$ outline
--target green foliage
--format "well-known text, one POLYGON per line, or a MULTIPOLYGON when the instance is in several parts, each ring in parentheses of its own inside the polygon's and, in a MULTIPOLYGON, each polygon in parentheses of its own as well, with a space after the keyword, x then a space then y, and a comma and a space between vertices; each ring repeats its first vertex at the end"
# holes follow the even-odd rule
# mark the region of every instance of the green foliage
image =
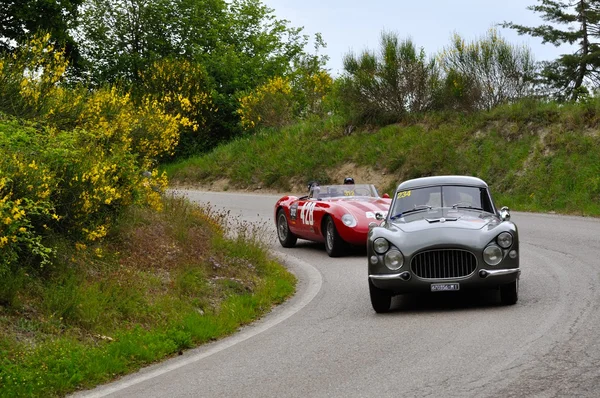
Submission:
POLYGON ((51 279, 43 281, 29 276, 19 294, 27 307, 13 310, 7 308, 0 319, 0 383, 3 396, 63 396, 76 390, 93 387, 194 346, 211 341, 235 332, 243 325, 259 317, 293 293, 295 278, 281 266, 269 259, 258 236, 248 225, 231 223, 229 227, 220 223, 227 219, 207 208, 199 208, 180 198, 169 198, 164 203, 165 213, 158 213, 139 208, 130 208, 122 217, 110 244, 105 243, 83 249, 63 248, 63 268, 55 270, 51 279), (226 238, 231 231, 228 227, 241 232, 234 241, 226 238), (166 249, 172 261, 165 257, 157 263, 157 256, 164 255, 166 249), (19 336, 26 336, 23 343, 18 343, 19 336), (21 311, 29 311, 25 319, 21 311))
POLYGON ((592 89, 597 88, 600 69, 600 48, 599 44, 600 10, 594 0, 583 0, 575 2, 564 0, 538 0, 538 5, 527 6, 527 9, 539 13, 545 21, 554 23, 554 25, 546 24, 535 27, 529 27, 511 22, 504 22, 501 26, 514 29, 520 34, 525 34, 541 38, 543 43, 550 43, 556 46, 567 43, 571 45, 577 43, 574 53, 561 55, 557 60, 543 63, 543 68, 541 73, 542 81, 550 88, 550 94, 559 100, 577 100, 581 94, 589 92, 585 87, 592 89), (558 29, 557 25, 565 25, 565 29, 558 29))
POLYGON ((344 68, 345 74, 342 79, 341 94, 348 104, 346 112, 351 118, 361 122, 391 123, 401 120, 407 113, 417 113, 430 109, 433 103, 433 90, 438 84, 438 70, 434 61, 427 59, 423 49, 419 51, 410 39, 400 41, 397 34, 393 33, 383 32, 381 38, 381 51, 380 55, 367 51, 358 57, 351 53, 347 54, 344 59, 344 68))
POLYGON ((174 2, 170 0, 154 0, 150 1, 134 0, 119 1, 113 0, 86 0, 86 6, 82 9, 80 25, 77 30, 82 54, 86 62, 86 69, 92 81, 96 86, 121 81, 138 81, 140 71, 146 70, 157 60, 179 53, 175 45, 174 39, 185 31, 176 21, 178 9, 172 7, 176 4, 185 5, 186 2, 174 2))
POLYGON ((66 54, 72 65, 80 66, 80 62, 77 44, 71 34, 71 29, 75 28, 78 22, 79 7, 83 4, 84 0, 62 0, 58 1, 38 0, 3 0, 0 4, 0 52, 12 51, 14 44, 18 45, 26 43, 33 34, 50 34, 55 44, 66 49, 66 54))
POLYGON ((440 64, 445 75, 445 92, 442 98, 441 108, 470 110, 479 109, 485 109, 489 110, 499 105, 519 100, 533 94, 533 87, 532 82, 536 72, 535 65, 529 49, 523 46, 513 46, 500 37, 495 29, 490 29, 485 37, 471 43, 466 43, 458 34, 454 34, 451 45, 443 50, 439 56, 440 64))
POLYGON ((270 9, 257 0, 236 0, 228 2, 224 0, 143 0, 91 0, 86 3, 78 33, 81 38, 82 53, 88 62, 89 74, 95 86, 118 81, 127 86, 136 87, 139 93, 155 96, 171 95, 173 87, 147 86, 149 71, 157 65, 170 64, 171 70, 177 73, 187 70, 199 77, 198 83, 190 86, 192 90, 209 94, 213 111, 208 113, 204 102, 196 106, 186 86, 177 86, 178 93, 191 100, 190 116, 205 118, 206 129, 185 129, 177 155, 184 156, 209 149, 218 143, 243 133, 238 116, 238 98, 275 77, 289 74, 295 61, 303 57, 307 38, 300 34, 301 29, 289 27, 286 21, 276 19, 270 9), (174 68, 179 65, 179 72, 174 68), (147 87, 151 92, 145 93, 147 87))
MULTIPOLYGON (((162 190, 167 186, 166 176, 159 176, 156 168, 156 159, 173 153, 182 127, 197 128, 203 117, 189 111, 185 117, 180 114, 191 109, 191 101, 179 93, 157 98, 148 95, 140 96, 135 104, 130 96, 114 87, 101 88, 90 92, 81 87, 69 88, 58 85, 65 73, 67 62, 62 51, 54 48, 49 37, 36 38, 13 55, 0 58, 0 207, 0 274, 15 273, 20 266, 36 272, 50 263, 54 250, 43 241, 48 234, 68 234, 71 238, 89 242, 102 239, 108 232, 113 221, 124 208, 132 204, 152 206, 160 211, 162 190), (7 116, 2 111, 33 119, 35 123, 7 116), (193 122, 188 116, 197 116, 193 122)), ((208 95, 187 87, 196 110, 209 108, 208 95)), ((157 68, 157 74, 165 69, 157 68)))
POLYGON ((240 116, 241 125, 246 129, 253 129, 257 127, 282 127, 290 123, 292 119, 292 106, 293 100, 289 80, 278 77, 270 80, 265 84, 258 87, 247 95, 240 98, 240 106, 237 112, 240 116))
POLYGON ((212 98, 214 91, 213 82, 202 65, 183 59, 172 58, 156 61, 148 71, 140 73, 141 82, 134 87, 134 94, 137 99, 153 98, 164 104, 165 110, 171 114, 180 115, 185 123, 180 130, 179 142, 174 154, 185 157, 211 147, 219 141, 212 133, 208 121, 212 119, 217 109, 213 107, 212 98))
POLYGON ((316 116, 323 116, 325 112, 330 111, 328 107, 328 99, 330 95, 333 83, 333 79, 325 69, 328 57, 318 55, 320 49, 327 46, 321 35, 317 33, 315 36, 315 54, 305 54, 295 59, 294 67, 290 75, 293 97, 295 106, 294 115, 298 118, 304 118, 316 116))
POLYGON ((499 203, 507 204, 517 210, 553 211, 583 215, 600 215, 599 169, 600 161, 596 148, 600 145, 600 100, 591 98, 588 102, 567 105, 526 99, 485 111, 469 114, 459 114, 455 112, 430 112, 414 118, 410 123, 389 125, 378 130, 358 130, 350 135, 343 134, 343 122, 335 118, 292 125, 280 130, 264 130, 252 137, 242 138, 217 148, 209 154, 172 165, 166 169, 175 183, 198 184, 226 178, 231 186, 240 188, 267 187, 285 192, 304 193, 306 182, 315 179, 328 184, 338 172, 349 164, 358 169, 366 168, 374 175, 386 175, 373 180, 381 191, 392 190, 404 179, 441 174, 466 174, 481 177, 489 183, 499 203))

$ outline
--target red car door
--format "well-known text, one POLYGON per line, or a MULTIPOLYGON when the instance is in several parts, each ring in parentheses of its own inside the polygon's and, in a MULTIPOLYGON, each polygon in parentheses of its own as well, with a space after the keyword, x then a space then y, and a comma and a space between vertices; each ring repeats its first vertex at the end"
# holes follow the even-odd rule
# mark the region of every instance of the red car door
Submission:
POLYGON ((310 240, 320 240, 318 232, 320 228, 318 228, 318 220, 321 220, 317 213, 320 213, 321 209, 321 202, 314 199, 302 199, 295 203, 298 203, 292 205, 297 208, 293 211, 290 207, 290 215, 292 216, 295 211, 295 222, 290 227, 291 231, 298 236, 310 240))

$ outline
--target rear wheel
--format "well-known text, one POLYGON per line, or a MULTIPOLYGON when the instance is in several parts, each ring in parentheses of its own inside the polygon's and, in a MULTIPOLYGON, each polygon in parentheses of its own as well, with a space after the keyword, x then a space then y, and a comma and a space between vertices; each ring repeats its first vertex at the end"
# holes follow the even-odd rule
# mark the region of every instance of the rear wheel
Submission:
POLYGON ((371 302, 372 306, 376 313, 385 313, 389 311, 391 303, 392 296, 387 292, 374 286, 370 278, 369 279, 369 290, 371 302))
POLYGON ((294 247, 297 241, 297 237, 289 230, 289 227, 285 213, 284 209, 279 209, 277 216, 277 232, 280 243, 283 247, 289 248, 294 247))
POLYGON ((339 234, 332 218, 328 216, 325 222, 325 245, 327 254, 331 257, 337 257, 341 255, 345 247, 345 243, 339 234))
POLYGON ((518 278, 516 281, 500 286, 500 295, 502 304, 507 305, 514 305, 518 301, 519 281, 518 278))

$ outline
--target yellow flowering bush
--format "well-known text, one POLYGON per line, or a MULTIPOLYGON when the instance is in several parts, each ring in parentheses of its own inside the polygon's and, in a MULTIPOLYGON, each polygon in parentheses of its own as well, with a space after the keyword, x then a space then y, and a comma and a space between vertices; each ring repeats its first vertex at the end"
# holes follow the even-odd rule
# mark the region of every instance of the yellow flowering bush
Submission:
POLYGON ((125 206, 139 205, 161 210, 161 196, 168 184, 165 174, 160 175, 156 169, 158 158, 174 153, 182 129, 196 130, 205 124, 205 112, 211 112, 210 95, 199 88, 189 89, 193 82, 186 77, 192 66, 184 65, 178 78, 170 78, 163 84, 173 84, 169 89, 158 87, 161 76, 174 75, 177 68, 157 67, 154 73, 144 78, 155 82, 157 92, 141 95, 129 92, 117 86, 97 88, 93 91, 81 86, 69 87, 61 84, 68 66, 63 51, 50 44, 50 37, 37 37, 13 55, 4 55, 0 60, 0 237, 0 275, 10 270, 10 264, 45 264, 51 260, 52 249, 43 245, 47 234, 66 234, 75 242, 82 244, 103 239, 109 232, 114 220, 125 206))
POLYGON ((51 203, 46 200, 35 201, 29 198, 20 198, 12 192, 13 180, 7 177, 4 172, 4 168, 0 168, 0 278, 5 277, 18 260, 24 265, 36 262, 43 266, 49 263, 54 250, 42 244, 42 237, 36 230, 36 223, 43 223, 59 217, 54 213, 51 203))
MULTIPOLYGON (((178 152, 189 153, 194 153, 196 148, 204 148, 204 142, 211 140, 210 131, 207 127, 207 121, 211 113, 217 112, 217 108, 213 105, 208 74, 202 65, 185 60, 165 59, 156 62, 146 71, 140 74, 141 83, 137 88, 137 102, 142 110, 146 110, 148 115, 160 115, 161 119, 153 124, 163 123, 167 129, 170 121, 179 126, 172 126, 170 132, 165 131, 161 140, 155 140, 155 142, 170 142, 165 140, 173 139, 177 134, 181 143, 178 147, 178 152), (165 119, 165 115, 176 115, 175 121, 165 119), (157 107, 162 109, 157 114, 157 107)), ((147 137, 150 129, 147 125, 142 125, 139 130, 147 137)), ((173 154, 174 146, 164 153, 173 154)))
POLYGON ((246 95, 242 96, 239 100, 240 103, 237 112, 240 117, 240 121, 244 129, 252 129, 259 126, 270 127, 280 127, 290 122, 292 118, 292 106, 293 102, 292 89, 289 79, 281 77, 276 77, 269 80, 265 83, 246 95))
POLYGON ((293 90, 295 101, 299 107, 297 113, 299 116, 320 115, 324 114, 324 104, 327 96, 332 92, 333 80, 327 71, 322 70, 318 70, 314 72, 309 70, 301 70, 293 85, 293 90))
POLYGON ((13 55, 5 55, 0 64, 0 106, 8 112, 28 117, 37 117, 48 112, 49 99, 54 93, 57 83, 62 80, 68 67, 68 63, 63 49, 56 48, 52 42, 49 34, 42 36, 35 36, 27 45, 21 46, 13 55))

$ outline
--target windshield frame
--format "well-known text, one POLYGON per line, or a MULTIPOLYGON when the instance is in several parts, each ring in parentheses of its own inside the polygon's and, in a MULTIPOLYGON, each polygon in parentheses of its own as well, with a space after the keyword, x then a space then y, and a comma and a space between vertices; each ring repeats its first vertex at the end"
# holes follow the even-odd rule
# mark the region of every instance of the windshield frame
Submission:
POLYGON ((444 184, 440 184, 419 186, 408 189, 397 190, 394 195, 388 214, 388 220, 392 221, 401 218, 405 213, 414 214, 420 212, 438 209, 471 210, 497 214, 497 210, 488 188, 480 186, 464 184, 444 184), (471 197, 470 208, 466 202, 461 206, 462 201, 458 200, 457 203, 444 203, 453 191, 461 197, 471 197), (415 205, 412 207, 406 207, 400 208, 399 201, 413 196, 416 190, 421 197, 403 205, 415 205), (428 200, 423 201, 426 195, 428 200), (431 196, 438 195, 437 198, 431 196), (431 202, 437 200, 437 202, 431 202))

